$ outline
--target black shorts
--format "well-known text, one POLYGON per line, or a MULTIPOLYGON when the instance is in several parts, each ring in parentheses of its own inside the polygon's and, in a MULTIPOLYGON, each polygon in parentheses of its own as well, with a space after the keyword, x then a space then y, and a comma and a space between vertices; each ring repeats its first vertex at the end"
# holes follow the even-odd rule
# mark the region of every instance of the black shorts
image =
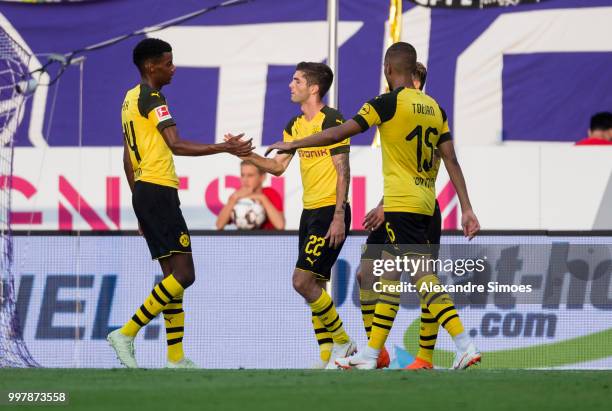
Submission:
POLYGON ((385 228, 387 232, 386 244, 384 249, 391 254, 398 256, 414 254, 419 255, 430 255, 431 253, 427 236, 428 228, 432 217, 427 215, 407 212, 385 212, 385 228))
POLYGON ((158 259, 170 256, 173 253, 191 253, 191 243, 189 233, 185 221, 181 212, 177 189, 147 182, 137 181, 134 186, 132 202, 134 210, 153 259, 158 259))
MULTIPOLYGON (((299 234, 299 255, 296 264, 296 268, 311 272, 318 278, 327 281, 331 278, 331 270, 337 259, 342 247, 343 243, 337 248, 333 249, 328 247, 328 241, 324 238, 328 231, 334 216, 335 209, 335 205, 313 209, 307 209, 303 210, 300 221, 299 234)), ((351 210, 348 204, 345 211, 345 235, 348 236, 350 230, 351 218, 351 210)))
MULTIPOLYGON (((382 258, 381 257, 383 246, 387 241, 388 236, 385 222, 369 234, 365 244, 362 247, 362 251, 361 258, 373 260, 382 258)), ((441 235, 441 214, 438 202, 436 199, 434 213, 430 220, 426 233, 427 242, 431 245, 431 253, 433 258, 437 258, 438 254, 441 235)))

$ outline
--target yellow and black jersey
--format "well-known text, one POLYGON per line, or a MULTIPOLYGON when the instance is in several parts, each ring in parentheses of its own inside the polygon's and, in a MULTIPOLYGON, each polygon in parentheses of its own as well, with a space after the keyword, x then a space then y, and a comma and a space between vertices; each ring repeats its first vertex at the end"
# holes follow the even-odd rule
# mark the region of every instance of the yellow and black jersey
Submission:
MULTIPOLYGON (((300 159, 300 166, 303 189, 303 201, 304 209, 313 209, 336 204, 336 194, 337 174, 336 169, 332 161, 332 156, 342 153, 347 153, 350 149, 350 139, 346 139, 336 144, 322 147, 306 148, 297 149, 297 153, 300 159)), ((288 142, 302 139, 320 131, 343 123, 344 120, 340 112, 330 107, 324 106, 311 121, 307 121, 304 115, 297 116, 290 120, 283 133, 283 141, 288 142)))
POLYGON ((400 87, 390 92, 379 96, 364 104, 354 119, 364 131, 375 125, 379 126, 383 163, 384 187, 384 210, 391 212, 406 212, 430 215, 434 213, 435 195, 435 183, 440 161, 434 157, 434 149, 443 142, 451 139, 446 115, 433 98, 416 89, 400 87))
POLYGON ((135 181, 142 181, 171 187, 178 188, 178 179, 176 175, 172 153, 161 134, 162 129, 176 124, 169 112, 166 100, 162 93, 144 84, 140 84, 127 92, 122 107, 122 122, 124 137, 127 144, 134 173, 135 181))

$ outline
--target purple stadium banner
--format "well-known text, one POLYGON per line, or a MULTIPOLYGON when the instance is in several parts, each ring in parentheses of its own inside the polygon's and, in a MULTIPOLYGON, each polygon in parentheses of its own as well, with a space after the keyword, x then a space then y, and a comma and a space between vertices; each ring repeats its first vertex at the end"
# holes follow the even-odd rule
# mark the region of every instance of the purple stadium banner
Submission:
MULTIPOLYGON (((403 39, 416 45, 420 60, 426 63, 429 70, 427 90, 447 112, 458 143, 493 144, 503 141, 575 141, 584 137, 591 114, 612 108, 612 76, 604 75, 612 65, 612 46, 607 33, 612 10, 611 0, 501 1, 428 1, 429 9, 405 0, 403 39), (450 5, 467 9, 455 10, 444 7, 450 5), (522 7, 488 7, 518 4, 522 7)), ((164 90, 183 137, 209 143, 220 140, 225 131, 247 131, 260 147, 278 140, 287 120, 299 112, 299 108, 289 102, 288 85, 296 63, 302 60, 326 60, 326 1, 255 0, 243 5, 213 11, 183 24, 152 35, 167 39, 173 44, 177 73, 173 82, 164 90)), ((140 38, 136 37, 87 55, 83 67, 83 135, 79 143, 79 68, 70 66, 57 84, 30 100, 17 137, 17 146, 118 146, 123 143, 118 111, 125 92, 140 80, 131 61, 131 50, 140 38)), ((18 3, 1 3, 0 15, 22 38, 43 63, 43 53, 64 53, 140 29, 216 4, 216 0, 170 2, 158 0, 139 0, 27 5, 18 3)), ((348 119, 357 111, 361 104, 380 93, 387 4, 378 0, 340 1, 339 26, 339 108, 348 119)), ((372 141, 373 130, 353 139, 353 144, 368 145, 372 141)))

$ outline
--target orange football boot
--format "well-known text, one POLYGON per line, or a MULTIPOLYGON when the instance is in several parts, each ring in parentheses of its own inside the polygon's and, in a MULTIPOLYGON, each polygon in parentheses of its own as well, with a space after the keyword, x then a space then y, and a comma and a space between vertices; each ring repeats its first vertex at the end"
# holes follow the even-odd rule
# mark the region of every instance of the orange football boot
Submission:
POLYGON ((388 368, 390 364, 390 357, 388 352, 384 346, 383 347, 380 352, 378 357, 376 367, 377 369, 388 368))
POLYGON ((421 359, 417 357, 412 363, 404 368, 404 369, 409 370, 433 369, 433 364, 427 361, 421 359))

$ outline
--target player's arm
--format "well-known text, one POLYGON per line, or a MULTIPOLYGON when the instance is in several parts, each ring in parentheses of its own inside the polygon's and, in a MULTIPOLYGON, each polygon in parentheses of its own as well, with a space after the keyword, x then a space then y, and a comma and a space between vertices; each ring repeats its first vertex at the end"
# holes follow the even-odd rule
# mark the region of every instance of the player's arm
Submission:
POLYGON ((443 160, 446 169, 457 193, 462 211, 462 224, 464 235, 471 239, 477 234, 480 229, 479 223, 472 209, 472 206, 468 194, 464 176, 462 170, 458 161, 452 140, 449 139, 438 144, 438 149, 443 160))
POLYGON ((332 159, 337 174, 336 193, 336 205, 332 222, 325 238, 329 240, 329 248, 338 248, 345 238, 345 216, 348 197, 350 178, 349 145, 342 145, 331 149, 332 159))
POLYGON ((161 133, 167 145, 174 155, 185 156, 203 156, 221 153, 227 153, 239 156, 244 156, 249 154, 254 148, 251 144, 251 140, 241 141, 242 135, 236 136, 222 143, 214 144, 206 144, 189 141, 180 137, 176 125, 171 125, 162 129, 161 133))
POLYGON ((362 225, 363 225, 364 229, 372 231, 376 230, 384 221, 384 213, 383 204, 384 196, 379 202, 377 206, 369 211, 364 218, 362 225))
POLYGON ((277 142, 267 148, 266 155, 275 149, 279 150, 281 152, 293 151, 300 148, 326 146, 336 144, 361 132, 361 128, 357 122, 351 119, 337 126, 325 129, 308 137, 290 142, 277 142))
POLYGON ((253 149, 251 144, 251 140, 242 141, 239 136, 218 144, 207 144, 199 143, 187 140, 180 137, 176 124, 169 110, 165 97, 158 91, 147 91, 140 96, 138 102, 138 108, 140 115, 154 125, 162 136, 166 144, 174 155, 187 156, 203 156, 221 153, 228 153, 236 155, 248 155, 253 149))
POLYGON ((241 159, 250 161, 251 162, 261 169, 276 176, 280 176, 284 173, 291 161, 295 152, 278 154, 272 158, 263 157, 256 153, 251 152, 249 155, 240 157, 241 159))
POLYGON ((129 154, 129 149, 125 140, 124 141, 123 164, 127 180, 131 191, 133 192, 134 186, 134 173, 133 168, 129 154))

